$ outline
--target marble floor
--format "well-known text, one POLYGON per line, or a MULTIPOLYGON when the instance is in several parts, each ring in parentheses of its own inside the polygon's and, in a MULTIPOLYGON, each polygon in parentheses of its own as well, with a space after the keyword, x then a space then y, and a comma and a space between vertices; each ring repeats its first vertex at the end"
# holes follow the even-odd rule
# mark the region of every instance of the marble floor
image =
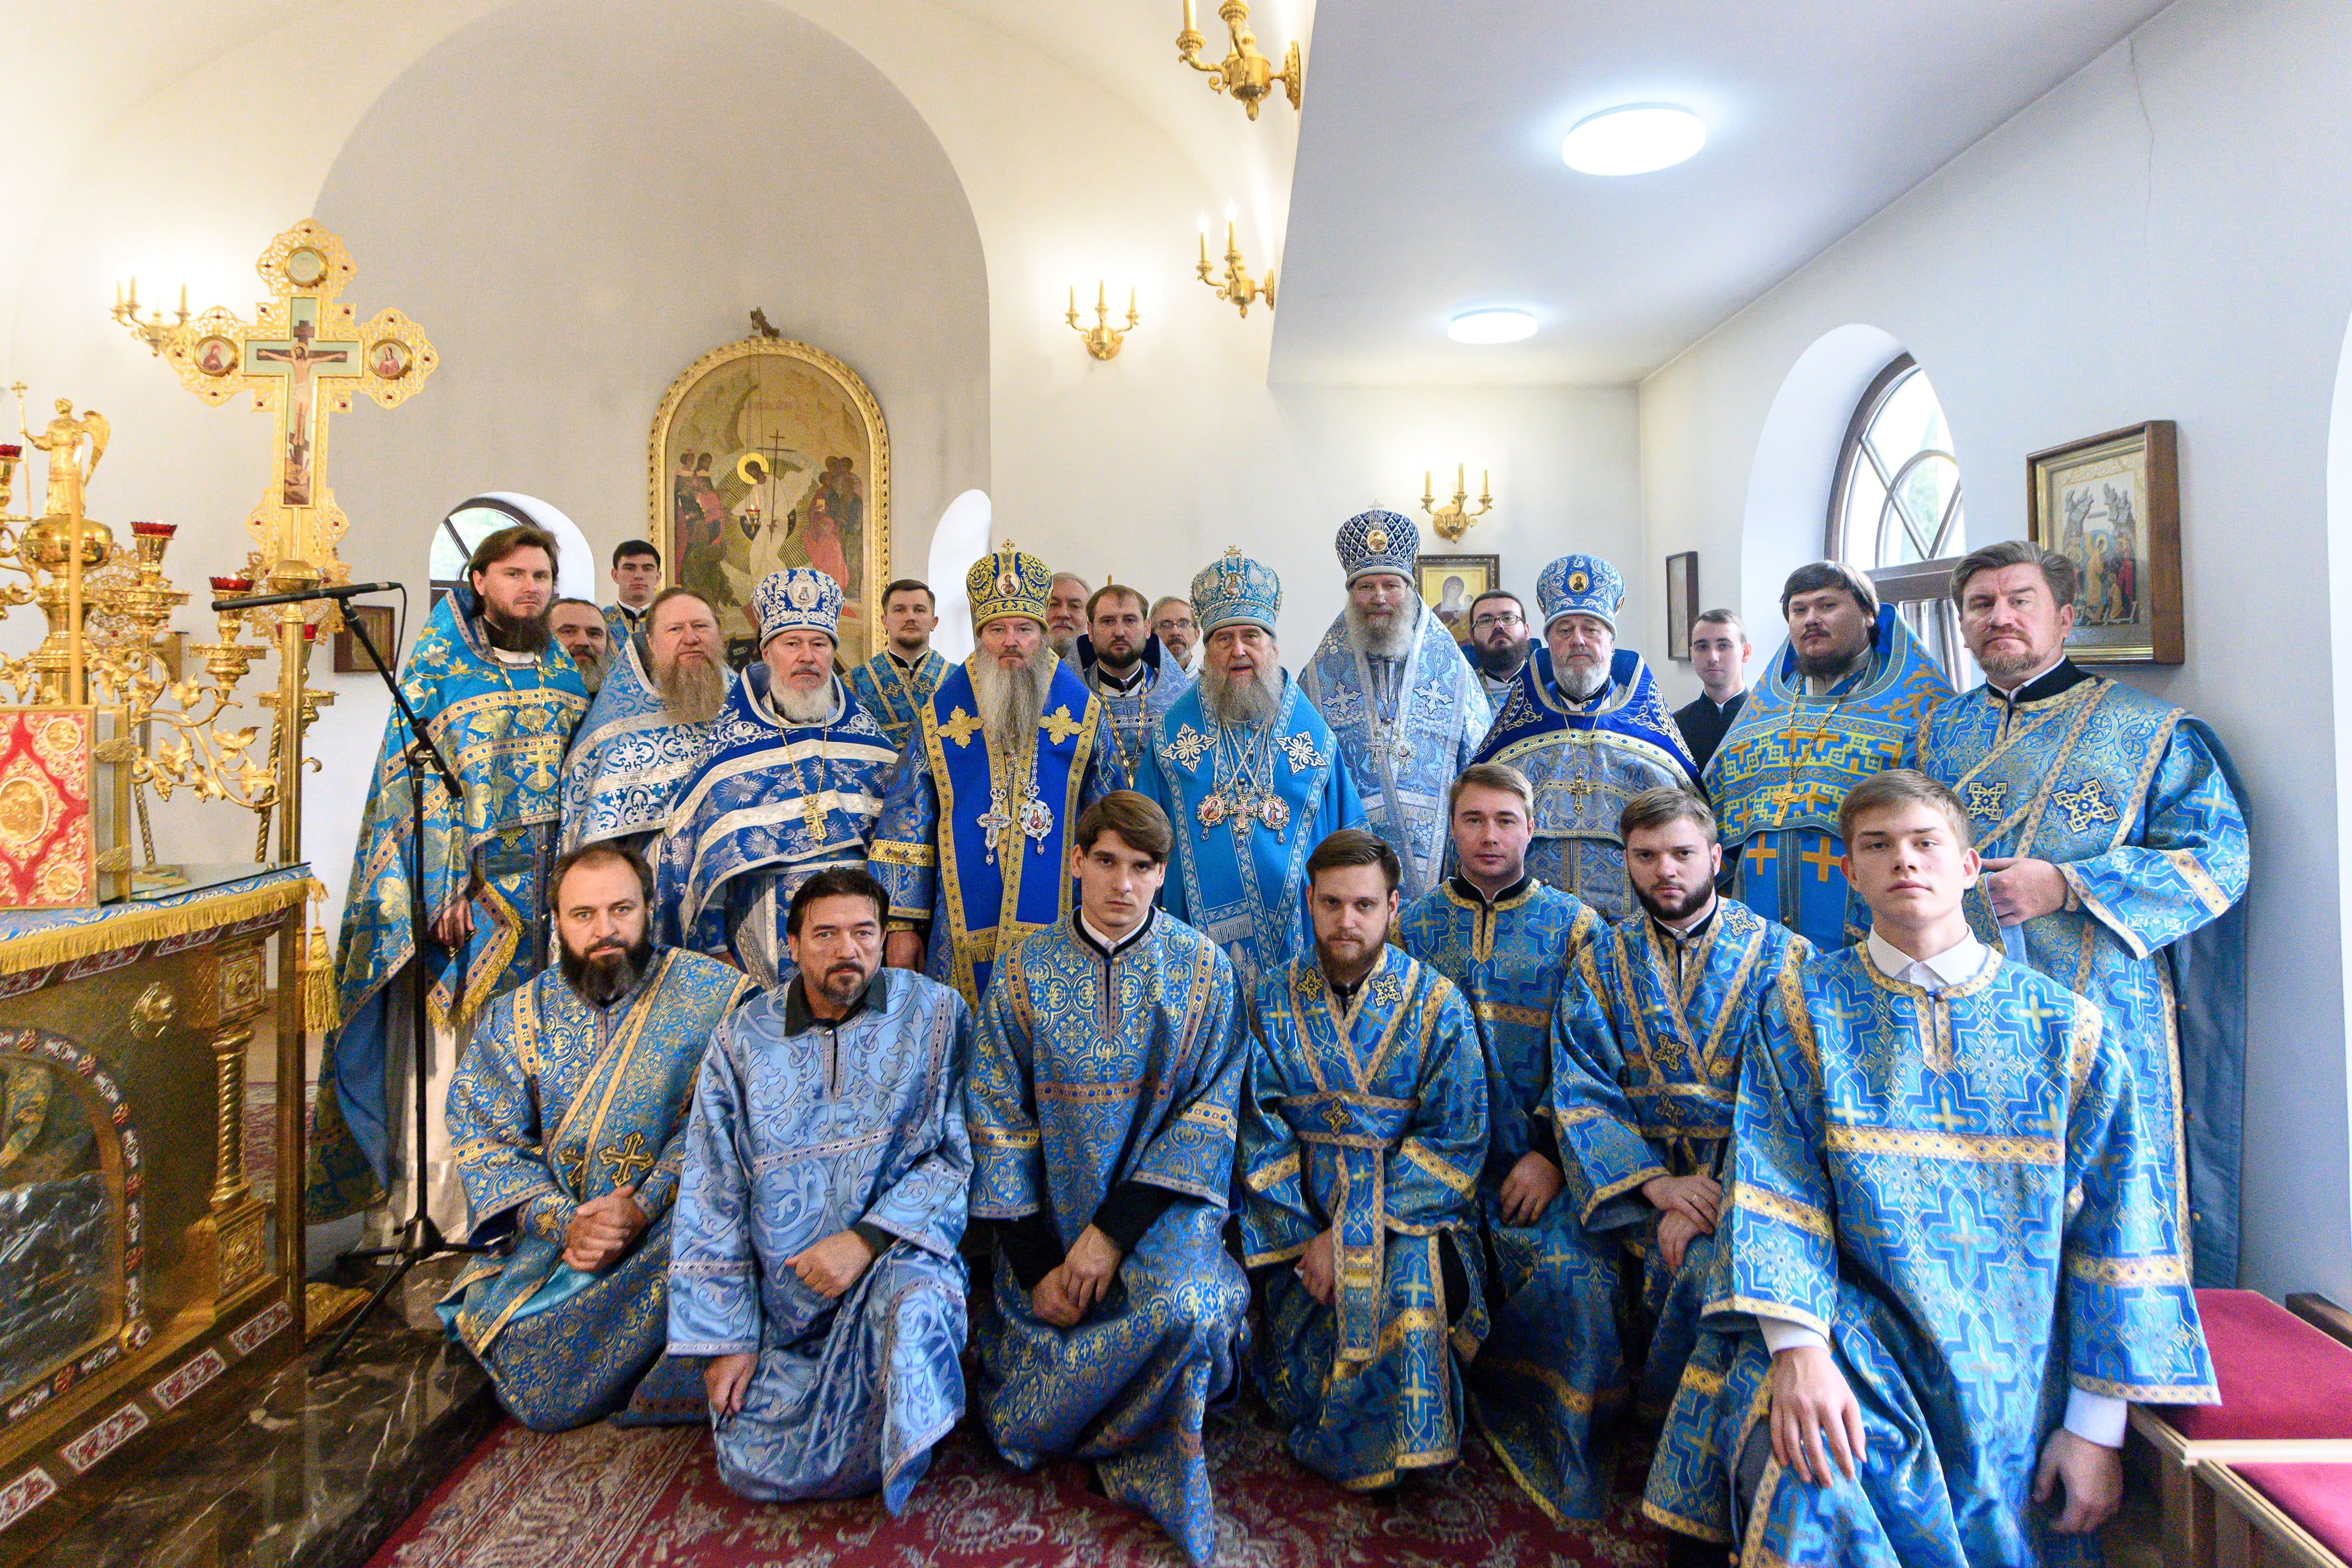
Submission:
POLYGON ((219 1432, 177 1445, 61 1535, 25 1555, 0 1550, 0 1566, 16 1568, 336 1568, 362 1562, 495 1425, 499 1416, 484 1378, 468 1356, 445 1340, 428 1311, 433 1281, 421 1280, 398 1314, 380 1310, 368 1321, 337 1365, 321 1376, 310 1371, 324 1340, 262 1383, 219 1432))

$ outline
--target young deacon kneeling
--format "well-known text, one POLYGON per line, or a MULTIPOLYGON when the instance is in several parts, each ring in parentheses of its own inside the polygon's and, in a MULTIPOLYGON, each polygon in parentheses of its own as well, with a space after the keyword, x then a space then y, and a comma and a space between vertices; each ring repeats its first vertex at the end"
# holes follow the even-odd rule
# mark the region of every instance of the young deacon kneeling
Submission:
POLYGON ((1711 1448, 1743 1519, 1701 1521, 1739 1531, 1744 1563, 1931 1567, 2097 1562, 2095 1531, 2119 1501, 2125 1402, 2213 1403, 2218 1395, 2171 1211, 2155 1202, 2170 1129, 2149 1124, 2126 1059, 2090 1003, 2029 968, 2005 961, 1971 936, 1961 900, 1979 873, 1965 811, 1948 789, 1915 771, 1895 769, 1857 785, 1839 815, 1846 873, 1874 915, 1869 939, 1806 967, 1744 1061, 1721 1241, 1727 1251, 1706 1312, 1709 1330, 1675 1398, 1655 1476, 1678 1476, 1711 1448))

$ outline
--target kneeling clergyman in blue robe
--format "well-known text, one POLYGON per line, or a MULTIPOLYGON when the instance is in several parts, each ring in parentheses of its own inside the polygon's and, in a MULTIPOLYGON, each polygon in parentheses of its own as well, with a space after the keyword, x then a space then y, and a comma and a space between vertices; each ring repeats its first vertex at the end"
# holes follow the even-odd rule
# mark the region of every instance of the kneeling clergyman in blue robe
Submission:
POLYGON ((886 894, 862 872, 829 871, 803 884, 787 917, 797 978, 743 1004, 718 1032, 698 1083, 673 1244, 669 1328, 670 1354, 705 1358, 720 1479, 744 1497, 782 1501, 880 1493, 896 1514, 965 1407, 960 1356, 966 1336, 966 1270, 959 1255, 971 1170, 961 1095, 971 1017, 957 994, 915 973, 880 968, 886 894))
POLYGON ((1402 911, 1398 936, 1402 947, 1453 981, 1471 1007, 1484 1050, 1490 1135, 1479 1184, 1479 1210, 1496 1277, 1491 1282, 1492 1326, 1465 1377, 1469 1404, 1490 1444, 1533 1500, 1555 1521, 1598 1519, 1606 1498, 1606 1476, 1585 1479, 1562 1458, 1558 1433, 1580 1418, 1588 1420, 1601 1385, 1588 1369, 1598 1351, 1604 1364, 1615 1342, 1570 1333, 1584 1300, 1611 1301, 1614 1274, 1604 1253, 1587 1244, 1573 1205, 1559 1200, 1562 1162, 1549 1113, 1551 1072, 1549 1034, 1562 977, 1601 923, 1581 902, 1528 876, 1524 863, 1531 821, 1531 792, 1524 777, 1506 765, 1484 764, 1467 770, 1453 789, 1452 836, 1460 873, 1402 911))
MULTIPOLYGON (((2189 1244, 2196 1282, 2219 1289, 2236 1284, 2244 1030, 2245 897, 2251 872, 2249 831, 2230 756, 2210 727, 2172 705, 2076 665, 2063 653, 2070 621, 2029 543, 2012 541, 1975 553, 1957 571, 1963 630, 1988 683, 1943 705, 1919 729, 1915 765, 1955 790, 1969 811, 1981 852, 1999 866, 1970 895, 1968 909, 1976 936, 2096 1002, 2130 1061, 2150 1125, 2179 1128, 2179 1158, 2162 1173, 2158 1192, 2189 1244), (1996 888, 2016 901, 1998 909, 1996 888)), ((2052 551, 2048 571, 2074 594, 2072 562, 2052 551)))
POLYGON ((507 1411, 534 1430, 563 1429, 609 1414, 645 1422, 700 1420, 705 1405, 697 1372, 664 1362, 670 1239, 694 1080, 712 1034, 750 984, 723 963, 646 943, 646 907, 650 874, 635 853, 613 845, 567 855, 555 893, 561 966, 496 999, 484 1013, 452 1082, 446 1120, 472 1217, 471 1241, 496 1246, 461 1270, 440 1312, 451 1333, 480 1360, 507 1411))
POLYGON ((1364 809, 1331 730, 1281 667, 1275 625, 1281 601, 1280 580, 1270 570, 1229 548, 1222 560, 1195 577, 1192 595, 1205 642, 1201 676, 1160 719, 1139 787, 1166 810, 1177 839, 1161 906, 1207 934, 1228 954, 1245 994, 1310 944, 1302 870, 1311 852, 1330 831, 1364 823, 1364 809))
POLYGON ((664 939, 734 962, 765 988, 781 985, 793 975, 782 935, 783 917, 798 887, 825 868, 861 869, 895 756, 879 728, 832 672, 842 591, 828 575, 800 567, 770 574, 754 594, 763 640, 759 660, 749 666, 711 730, 706 759, 675 802, 657 866, 656 934, 664 939))
POLYGON ((1591 1402, 1563 1402, 1574 1414, 1560 1434, 1568 1484, 1596 1505, 1604 1495, 1612 1460, 1593 1412, 1622 1386, 1618 1325, 1620 1270, 1631 1276, 1648 1346, 1636 1401, 1643 1417, 1658 1420, 1673 1399, 1697 1337, 1721 1208, 1721 1178, 1743 1059, 1812 948, 1800 937, 1715 892, 1720 859, 1706 804, 1681 789, 1636 796, 1620 821, 1639 912, 1609 928, 1574 957, 1550 1031, 1552 1115, 1564 1155, 1565 1209, 1607 1264, 1599 1293, 1580 1298, 1567 1339, 1596 1349, 1581 1360, 1593 1382, 1577 1385, 1591 1402))
POLYGON ((1855 789, 1842 821, 1851 880, 1874 910, 1866 940, 1803 967, 1789 1006, 1768 1013, 1760 1042, 1745 1056, 1719 1259, 1699 1344, 1670 1415, 1644 1510, 1728 1542, 1740 1508, 1744 1563, 1952 1568, 2099 1563, 2095 1529, 2119 1495, 2126 1402, 2210 1404, 2219 1397, 2178 1232, 2158 1197, 2169 1130, 2150 1124, 2128 1058, 2089 1002, 1970 936, 1959 899, 1977 872, 1958 800, 1914 770, 1893 770, 1855 789))
POLYGON ((1216 1519, 1201 1437, 1205 1407, 1235 1384, 1249 1294, 1243 1272, 1223 1246, 1246 1042, 1231 964, 1208 938, 1151 906, 1170 846, 1165 817, 1143 796, 1121 790, 1089 810, 1076 830, 1082 907, 1069 924, 1029 935, 998 963, 977 1023, 967 1098, 975 1163, 971 1218, 997 1222, 993 1291, 976 1310, 980 1416, 997 1448, 1019 1469, 1066 1456, 1093 1460, 1108 1498, 1149 1511, 1197 1564, 1214 1555, 1216 1519))
POLYGON ((1318 947, 1265 979, 1255 997, 1255 1047, 1243 1101, 1239 1149, 1243 1260, 1263 1291, 1259 1336, 1250 1352, 1255 1378, 1300 1462, 1353 1490, 1374 1490, 1459 1458, 1464 1403, 1455 1356, 1475 1357, 1486 1328, 1483 1260, 1476 1230, 1476 1181, 1486 1156, 1486 1091, 1475 1019, 1451 981, 1384 941, 1395 907, 1395 852, 1364 830, 1342 830, 1317 852, 1358 858, 1328 869, 1309 865, 1318 947))

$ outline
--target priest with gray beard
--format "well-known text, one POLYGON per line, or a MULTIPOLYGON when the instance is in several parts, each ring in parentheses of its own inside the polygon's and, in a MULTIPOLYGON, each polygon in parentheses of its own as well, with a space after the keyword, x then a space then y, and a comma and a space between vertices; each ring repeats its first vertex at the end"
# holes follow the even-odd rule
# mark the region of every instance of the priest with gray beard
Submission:
POLYGON ((1347 577, 1349 601, 1300 674, 1299 685, 1331 730, 1365 810, 1368 827, 1398 853, 1402 866, 1401 898, 1409 904, 1438 883, 1446 850, 1446 794, 1486 736, 1493 715, 1484 690, 1450 632, 1422 602, 1416 591, 1417 527, 1401 514, 1373 509, 1349 519, 1339 532, 1336 548, 1347 577))
POLYGON ((754 593, 761 642, 759 660, 747 668, 708 733, 703 758, 677 797, 661 842, 656 898, 656 932, 664 942, 728 959, 767 988, 785 984, 794 974, 783 930, 793 894, 821 870, 862 868, 897 749, 834 671, 842 590, 829 576, 806 567, 771 573, 754 593))
POLYGON ((658 835, 686 785, 703 763, 711 730, 736 681, 726 665, 717 616, 708 602, 688 588, 665 589, 638 617, 639 631, 621 643, 565 762, 561 849, 566 852, 586 843, 613 841, 653 861, 659 858, 658 835))
POLYGON ((1364 807, 1329 727, 1281 666, 1275 628, 1281 598, 1280 580, 1271 570, 1229 548, 1223 559, 1195 577, 1191 598, 1205 641, 1200 678, 1159 720, 1143 759, 1141 790, 1158 801, 1174 828, 1174 849, 1161 894, 1162 908, 1207 934, 1230 957, 1245 995, 1260 976, 1278 970, 1312 941, 1303 893, 1307 858, 1330 831, 1365 824, 1364 807))

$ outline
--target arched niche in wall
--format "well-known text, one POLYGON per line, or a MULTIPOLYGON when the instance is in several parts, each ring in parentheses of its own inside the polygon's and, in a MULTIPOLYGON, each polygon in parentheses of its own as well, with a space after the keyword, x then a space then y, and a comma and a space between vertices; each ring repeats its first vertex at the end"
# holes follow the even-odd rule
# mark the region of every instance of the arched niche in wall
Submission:
POLYGON ((442 356, 432 387, 396 413, 338 424, 335 485, 355 525, 344 549, 358 577, 415 575, 416 534, 467 495, 509 489, 541 497, 577 520, 602 563, 619 540, 648 535, 647 433, 666 387, 704 351, 747 335, 754 306, 782 332, 840 356, 874 389, 891 429, 894 568, 923 562, 931 524, 958 492, 989 484, 989 292, 979 231, 951 162, 907 98, 863 56, 803 17, 760 0, 687 0, 652 11, 623 0, 522 0, 448 37, 395 80, 361 120, 325 178, 315 213, 348 243, 361 268, 349 295, 362 311, 395 303, 424 327, 442 356))
MULTIPOLYGON (((1791 570, 1822 556, 1825 526, 1844 442, 1860 398, 1905 347, 1890 334, 1872 326, 1853 323, 1825 333, 1806 349, 1785 376, 1767 415, 1753 459, 1743 524, 1741 559, 1741 605, 1758 625, 1768 629, 1777 624, 1780 589, 1791 570)), ((1751 633, 1760 651, 1778 644, 1769 630, 1751 633)))

